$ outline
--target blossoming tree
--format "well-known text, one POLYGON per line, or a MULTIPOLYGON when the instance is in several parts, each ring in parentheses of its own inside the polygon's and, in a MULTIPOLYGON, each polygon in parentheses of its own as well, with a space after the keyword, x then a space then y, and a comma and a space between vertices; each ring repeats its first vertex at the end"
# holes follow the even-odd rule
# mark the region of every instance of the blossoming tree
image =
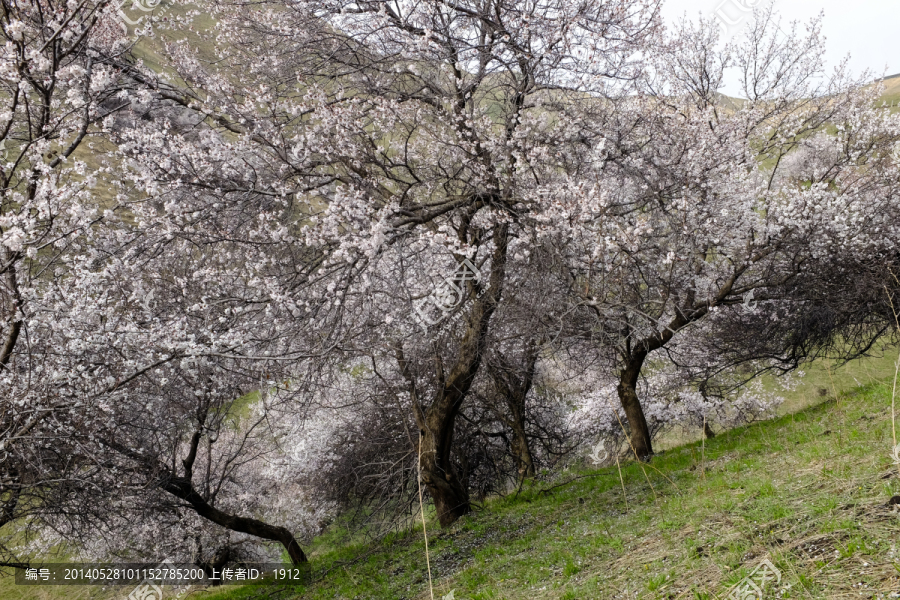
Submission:
MULTIPOLYGON (((800 318, 824 278, 838 278, 837 260, 896 248, 896 169, 890 152, 899 132, 897 118, 876 104, 878 90, 849 79, 841 68, 821 81, 823 44, 816 21, 804 37, 794 30, 781 34, 771 9, 758 11, 743 43, 718 51, 714 23, 683 24, 659 53, 645 91, 622 106, 622 118, 636 124, 629 139, 610 140, 599 155, 596 178, 581 178, 543 192, 560 206, 546 214, 551 223, 568 223, 569 230, 548 226, 570 275, 576 331, 606 355, 607 372, 616 373, 618 398, 628 418, 633 452, 643 460, 652 456, 651 435, 638 393, 638 381, 651 354, 677 360, 677 349, 690 350, 722 332, 731 331, 730 355, 712 357, 713 362, 766 360, 790 364, 809 355, 810 348, 793 352, 802 346, 800 318), (739 71, 746 100, 727 101, 718 92, 727 68, 739 71), (765 343, 749 343, 750 332, 757 334, 765 343)), ((856 285, 845 271, 841 286, 856 285)))

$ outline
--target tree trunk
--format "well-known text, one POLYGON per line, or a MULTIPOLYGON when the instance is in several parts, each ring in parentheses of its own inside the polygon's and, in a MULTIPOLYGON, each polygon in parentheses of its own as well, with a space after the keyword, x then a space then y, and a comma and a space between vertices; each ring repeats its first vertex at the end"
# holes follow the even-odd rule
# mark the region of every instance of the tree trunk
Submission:
MULTIPOLYGON (((421 478, 433 500, 441 527, 446 528, 462 516, 471 512, 468 491, 453 467, 451 457, 455 421, 480 366, 484 353, 490 320, 500 300, 505 276, 506 255, 509 232, 508 225, 500 225, 494 232, 494 247, 488 288, 474 302, 467 319, 465 332, 461 340, 457 356, 449 372, 445 374, 440 358, 437 359, 438 390, 429 405, 425 408, 419 401, 417 384, 400 345, 396 346, 396 355, 401 372, 408 382, 414 415, 420 431, 418 452, 421 478)), ((474 291, 474 283, 468 282, 470 294, 474 291)))
POLYGON ((427 488, 434 502, 439 522, 442 528, 447 527, 464 515, 471 512, 468 491, 462 483, 451 461, 451 449, 455 419, 455 414, 442 414, 438 411, 429 411, 427 427, 420 432, 420 470, 423 483, 427 488))
POLYGON ((532 387, 538 354, 536 341, 532 339, 527 342, 524 354, 524 365, 515 365, 507 360, 502 354, 498 353, 493 357, 489 370, 498 394, 503 397, 509 415, 505 415, 503 409, 494 407, 495 413, 511 430, 512 436, 510 447, 517 468, 519 485, 524 479, 535 476, 536 472, 525 426, 526 410, 526 401, 532 387))
POLYGON ((520 423, 517 420, 512 428, 513 432, 511 447, 514 459, 517 465, 517 469, 519 476, 519 484, 525 479, 534 477, 536 473, 532 454, 528 442, 527 435, 520 423))
POLYGON ((194 487, 191 480, 193 463, 196 457, 200 433, 195 431, 191 441, 189 455, 182 462, 185 468, 185 476, 179 478, 164 464, 133 449, 110 439, 100 439, 105 445, 136 461, 150 472, 158 474, 155 483, 163 490, 189 504, 197 515, 229 530, 247 534, 279 543, 285 548, 292 563, 296 565, 307 562, 307 558, 291 532, 285 527, 277 526, 252 518, 229 514, 211 505, 194 487))
POLYGON ((9 252, 4 252, 4 260, 8 266, 6 270, 7 283, 12 294, 12 302, 9 308, 10 316, 9 332, 0 352, 0 367, 6 368, 15 349, 22 327, 22 320, 16 318, 22 305, 20 292, 18 286, 15 268, 13 262, 16 255, 9 252))
POLYGON ((190 504, 198 515, 229 530, 244 533, 268 540, 278 542, 285 548, 292 563, 296 565, 307 562, 307 558, 291 532, 286 528, 272 525, 256 519, 228 514, 210 505, 193 487, 190 481, 186 478, 169 476, 162 479, 161 487, 174 496, 190 504))
POLYGON ((636 388, 642 365, 647 354, 642 351, 632 354, 625 367, 620 373, 620 380, 617 389, 621 404, 626 414, 631 432, 631 446, 638 459, 647 463, 653 454, 650 432, 638 397, 636 388))

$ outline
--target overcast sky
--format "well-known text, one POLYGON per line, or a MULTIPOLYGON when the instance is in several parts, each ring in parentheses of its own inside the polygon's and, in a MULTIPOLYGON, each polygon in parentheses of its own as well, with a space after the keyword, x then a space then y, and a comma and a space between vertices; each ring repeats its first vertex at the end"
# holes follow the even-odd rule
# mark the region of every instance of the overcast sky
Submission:
MULTIPOLYGON (((900 0, 775 0, 775 8, 785 22, 796 20, 806 21, 824 10, 823 32, 827 39, 827 62, 832 65, 848 54, 851 56, 850 65, 855 74, 868 68, 880 75, 884 73, 891 75, 900 73, 900 0)), ((686 13, 691 19, 702 13, 708 16, 717 15, 720 21, 728 24, 724 27, 732 36, 749 16, 748 7, 760 6, 769 0, 664 0, 663 16, 670 24, 686 13)), ((734 95, 738 92, 733 86, 729 85, 725 92, 734 95)))

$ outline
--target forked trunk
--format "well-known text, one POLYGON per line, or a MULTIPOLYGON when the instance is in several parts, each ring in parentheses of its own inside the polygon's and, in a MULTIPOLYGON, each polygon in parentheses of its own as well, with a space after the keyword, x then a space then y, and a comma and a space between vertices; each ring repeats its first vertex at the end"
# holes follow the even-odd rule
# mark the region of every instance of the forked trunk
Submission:
POLYGON ((442 410, 444 403, 435 403, 425 418, 425 426, 420 432, 420 470, 423 484, 428 490, 434 502, 437 515, 442 528, 448 526, 464 515, 471 511, 467 489, 462 483, 451 461, 451 448, 457 407, 450 406, 447 410, 442 410))
POLYGON ((489 369, 498 393, 504 400, 509 414, 504 414, 503 410, 495 408, 495 413, 510 429, 512 435, 510 450, 516 465, 519 485, 524 479, 534 477, 536 473, 533 456, 530 448, 528 434, 526 430, 527 398, 533 383, 538 354, 538 348, 535 340, 529 340, 526 346, 524 366, 518 367, 505 359, 502 354, 496 354, 489 369))
POLYGON ((637 393, 637 384, 643 362, 646 357, 646 353, 639 353, 632 356, 620 374, 620 381, 617 388, 620 401, 627 417, 631 433, 631 446, 634 453, 639 460, 648 462, 653 454, 650 432, 637 393))
MULTIPOLYGON (((419 463, 422 482, 433 499, 441 527, 447 527, 471 510, 468 491, 453 466, 451 458, 455 421, 480 366, 484 351, 490 319, 500 300, 504 278, 508 237, 508 225, 500 225, 494 232, 494 249, 490 270, 489 285, 482 295, 475 300, 468 314, 456 357, 450 369, 446 373, 439 358, 437 362, 438 391, 427 406, 420 404, 416 379, 411 372, 401 345, 396 346, 396 355, 401 372, 408 382, 413 411, 420 432, 419 443, 419 463)), ((474 282, 468 280, 466 284, 471 297, 477 296, 474 282)))

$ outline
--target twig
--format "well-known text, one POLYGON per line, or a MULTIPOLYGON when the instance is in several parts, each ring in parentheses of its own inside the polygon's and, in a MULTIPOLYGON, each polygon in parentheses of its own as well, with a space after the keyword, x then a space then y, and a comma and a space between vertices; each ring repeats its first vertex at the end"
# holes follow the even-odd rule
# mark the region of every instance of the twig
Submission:
POLYGON ((546 489, 542 489, 538 491, 538 495, 545 493, 549 494, 553 490, 562 487, 571 483, 578 480, 593 477, 604 475, 604 473, 595 473, 593 474, 578 476, 570 479, 564 482, 546 489))
POLYGON ((845 421, 844 415, 841 404, 840 399, 834 380, 832 373, 832 365, 828 365, 827 371, 831 384, 833 393, 835 397, 835 402, 839 413, 841 417, 841 425, 839 429, 839 448, 842 448, 843 441, 842 437, 845 421))
POLYGON ((618 453, 616 453, 616 462, 621 484, 623 493, 623 498, 625 503, 625 507, 626 513, 628 510, 627 495, 626 490, 624 485, 624 481, 620 464, 618 453))
POLYGON ((426 563, 427 567, 428 575, 429 588, 431 600, 434 600, 434 596, 429 554, 427 534, 426 523, 424 514, 422 488, 421 481, 421 452, 422 442, 420 439, 417 466, 417 478, 420 509, 420 513, 422 521, 425 546, 426 563))
POLYGON ((329 568, 321 570, 315 577, 310 576, 310 581, 311 583, 323 581, 328 574, 338 568, 345 568, 358 562, 384 549, 380 541, 379 543, 369 550, 361 554, 350 560, 344 561, 337 561, 330 566, 329 568))
POLYGON ((521 478, 517 489, 515 494, 513 498, 513 500, 517 499, 518 496, 521 491, 525 481, 525 478, 521 478))
POLYGON ((701 471, 703 480, 705 481, 705 450, 706 428, 706 417, 704 414, 703 427, 703 434, 701 438, 701 471))

